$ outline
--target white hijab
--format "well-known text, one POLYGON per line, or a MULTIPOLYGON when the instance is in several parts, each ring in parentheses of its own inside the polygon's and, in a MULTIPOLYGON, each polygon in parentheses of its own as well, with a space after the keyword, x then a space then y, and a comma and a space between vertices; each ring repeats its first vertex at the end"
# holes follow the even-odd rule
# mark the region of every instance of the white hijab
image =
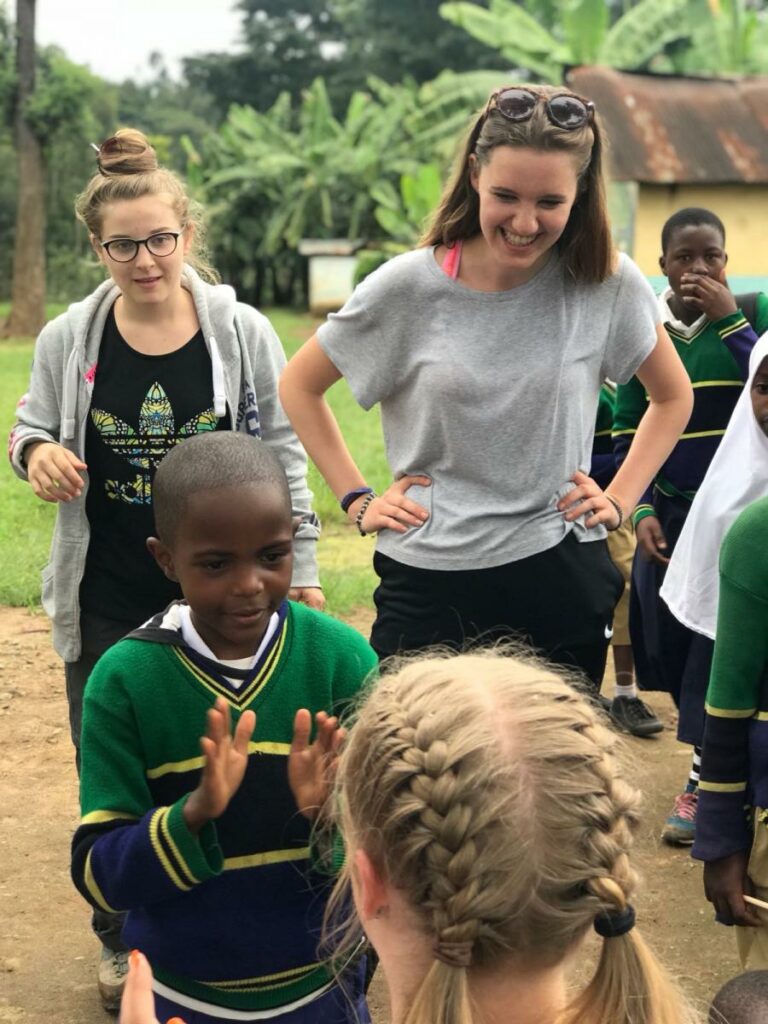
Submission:
POLYGON ((768 354, 768 332, 756 342, 750 356, 748 381, 739 397, 726 431, 695 499, 672 556, 660 593, 674 615, 686 627, 714 639, 717 616, 720 546, 727 531, 739 514, 752 502, 768 495, 768 440, 754 418, 751 403, 751 385, 756 372, 768 354))

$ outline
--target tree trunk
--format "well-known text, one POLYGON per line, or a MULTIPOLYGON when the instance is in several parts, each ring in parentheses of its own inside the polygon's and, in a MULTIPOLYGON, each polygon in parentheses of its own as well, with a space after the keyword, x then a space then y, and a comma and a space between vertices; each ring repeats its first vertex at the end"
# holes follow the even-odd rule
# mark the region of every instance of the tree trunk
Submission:
POLYGON ((45 168, 42 147, 25 119, 26 102, 35 90, 35 0, 17 0, 17 68, 18 84, 15 105, 14 131, 18 171, 17 212, 14 244, 11 312, 2 330, 3 337, 36 335, 45 322, 45 168))

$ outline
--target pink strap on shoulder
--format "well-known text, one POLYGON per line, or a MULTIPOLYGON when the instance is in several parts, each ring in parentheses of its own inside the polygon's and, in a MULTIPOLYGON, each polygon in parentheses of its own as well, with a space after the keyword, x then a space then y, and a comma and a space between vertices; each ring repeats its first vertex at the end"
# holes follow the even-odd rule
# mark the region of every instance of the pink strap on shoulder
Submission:
POLYGON ((442 265, 443 270, 451 279, 456 280, 458 277, 460 266, 463 244, 463 240, 457 240, 452 247, 448 248, 446 256, 442 265))

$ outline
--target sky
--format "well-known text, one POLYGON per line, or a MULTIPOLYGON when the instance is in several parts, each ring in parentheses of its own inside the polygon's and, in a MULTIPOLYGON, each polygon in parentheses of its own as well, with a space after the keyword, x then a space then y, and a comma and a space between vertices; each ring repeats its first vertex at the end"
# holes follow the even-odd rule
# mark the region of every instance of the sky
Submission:
POLYGON ((178 75, 181 57, 203 52, 236 50, 241 18, 233 9, 233 0, 36 0, 36 37, 39 45, 57 44, 73 62, 88 65, 93 72, 109 80, 119 81, 128 78, 144 80, 148 77, 148 57, 151 52, 159 51, 165 56, 168 69, 174 77, 178 75))

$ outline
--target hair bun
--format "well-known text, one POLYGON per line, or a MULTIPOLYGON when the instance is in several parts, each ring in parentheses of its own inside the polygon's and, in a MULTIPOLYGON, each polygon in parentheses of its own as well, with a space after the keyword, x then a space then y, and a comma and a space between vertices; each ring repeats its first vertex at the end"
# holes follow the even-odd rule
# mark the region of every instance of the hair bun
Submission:
POLYGON ((139 174, 155 171, 159 166, 156 153, 143 133, 135 129, 125 128, 120 130, 99 145, 97 159, 99 170, 104 176, 139 174))

